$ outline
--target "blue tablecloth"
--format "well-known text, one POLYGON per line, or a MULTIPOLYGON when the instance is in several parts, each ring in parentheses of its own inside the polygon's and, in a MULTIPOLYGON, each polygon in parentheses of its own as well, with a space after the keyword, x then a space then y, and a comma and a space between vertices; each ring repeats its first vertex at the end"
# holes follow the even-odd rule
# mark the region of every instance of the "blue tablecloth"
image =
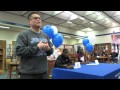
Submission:
POLYGON ((81 63, 81 68, 75 69, 71 69, 57 68, 53 68, 52 73, 52 79, 116 79, 120 78, 120 64, 111 64, 105 63, 101 63, 98 65, 88 65, 84 64, 83 66, 81 63))

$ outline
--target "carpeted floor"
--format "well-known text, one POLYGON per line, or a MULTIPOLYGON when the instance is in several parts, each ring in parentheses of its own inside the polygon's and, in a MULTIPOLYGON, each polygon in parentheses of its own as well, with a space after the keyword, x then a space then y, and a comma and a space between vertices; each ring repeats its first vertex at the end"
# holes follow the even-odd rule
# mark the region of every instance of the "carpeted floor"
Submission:
MULTIPOLYGON (((4 74, 0 74, 0 79, 8 79, 8 75, 6 70, 4 74)), ((16 74, 15 76, 16 72, 12 72, 12 77, 10 78, 15 79, 16 79, 16 74)))

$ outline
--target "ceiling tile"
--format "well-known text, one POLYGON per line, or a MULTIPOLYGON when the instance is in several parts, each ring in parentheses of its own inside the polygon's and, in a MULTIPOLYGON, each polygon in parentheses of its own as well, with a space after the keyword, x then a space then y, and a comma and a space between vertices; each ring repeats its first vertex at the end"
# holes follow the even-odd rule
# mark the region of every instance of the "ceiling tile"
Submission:
POLYGON ((90 20, 95 21, 98 16, 95 14, 90 14, 84 17, 88 18, 90 20))
POLYGON ((72 27, 77 25, 73 23, 68 23, 66 22, 59 25, 69 27, 72 27))
POLYGON ((114 16, 117 11, 103 11, 110 16, 114 16))
POLYGON ((64 12, 61 13, 55 16, 56 17, 66 20, 70 20, 71 15, 64 12))
POLYGON ((75 19, 70 22, 72 22, 77 24, 81 24, 84 20, 79 19, 75 19))
POLYGON ((44 20, 44 21, 55 24, 59 24, 65 22, 66 22, 66 21, 59 18, 53 17, 49 18, 44 20))
POLYGON ((117 17, 113 17, 114 19, 120 23, 120 16, 115 16, 117 17))

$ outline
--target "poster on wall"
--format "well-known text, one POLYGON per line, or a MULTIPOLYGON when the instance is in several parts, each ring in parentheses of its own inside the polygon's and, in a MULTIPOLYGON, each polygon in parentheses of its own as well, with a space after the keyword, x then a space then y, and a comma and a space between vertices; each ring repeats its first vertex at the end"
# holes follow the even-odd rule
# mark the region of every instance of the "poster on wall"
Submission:
POLYGON ((116 35, 113 31, 113 34, 111 36, 111 40, 112 42, 110 43, 116 44, 120 44, 120 35, 116 35))

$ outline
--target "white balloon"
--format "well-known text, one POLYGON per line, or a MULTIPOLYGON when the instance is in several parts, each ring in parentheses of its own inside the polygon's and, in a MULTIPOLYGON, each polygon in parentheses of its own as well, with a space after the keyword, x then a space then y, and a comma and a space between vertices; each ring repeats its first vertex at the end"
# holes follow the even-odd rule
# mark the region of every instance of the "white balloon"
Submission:
POLYGON ((58 33, 58 30, 56 26, 51 26, 53 29, 54 35, 58 33))
POLYGON ((88 38, 90 42, 90 43, 94 41, 95 39, 95 35, 90 35, 92 36, 88 36, 88 38))

